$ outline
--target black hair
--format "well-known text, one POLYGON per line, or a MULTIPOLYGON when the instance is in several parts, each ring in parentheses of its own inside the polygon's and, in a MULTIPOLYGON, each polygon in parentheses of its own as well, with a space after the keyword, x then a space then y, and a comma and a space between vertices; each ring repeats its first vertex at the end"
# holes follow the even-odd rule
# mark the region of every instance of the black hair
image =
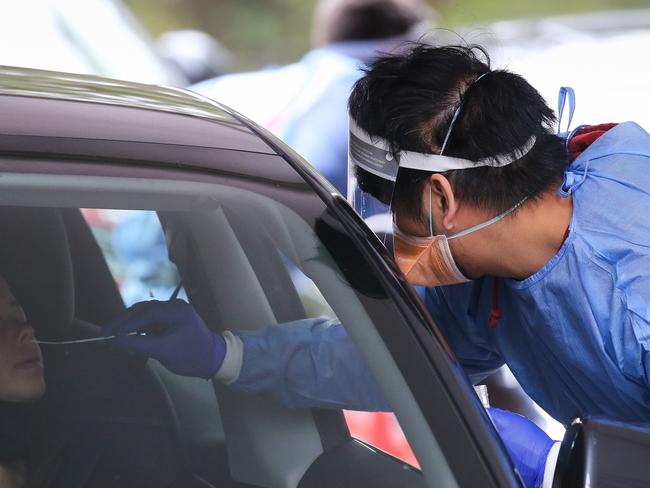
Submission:
MULTIPOLYGON (((551 132, 556 117, 538 92, 520 76, 505 70, 490 70, 489 56, 481 46, 446 46, 438 47, 417 43, 409 43, 400 51, 377 59, 365 70, 365 74, 354 86, 349 101, 350 116, 369 134, 387 139, 396 158, 401 150, 439 154, 455 111, 461 107, 443 154, 476 161, 485 157, 497 157, 521 148, 533 136, 537 139, 528 154, 511 164, 501 167, 480 167, 445 172, 452 185, 455 197, 478 208, 501 212, 513 206, 527 196, 533 201, 561 181, 569 160, 562 140, 551 132), (486 73, 483 77, 474 83, 479 76, 486 73)), ((422 217, 421 194, 431 172, 401 168, 392 197, 393 210, 422 217)), ((388 199, 385 187, 376 176, 359 169, 357 179, 362 187, 384 202, 388 199)))

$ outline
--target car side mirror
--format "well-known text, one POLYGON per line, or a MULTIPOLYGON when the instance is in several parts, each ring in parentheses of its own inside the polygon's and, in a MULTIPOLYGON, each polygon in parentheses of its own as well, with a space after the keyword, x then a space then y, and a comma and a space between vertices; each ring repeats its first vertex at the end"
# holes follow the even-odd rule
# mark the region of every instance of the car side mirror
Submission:
POLYGON ((650 424, 620 422, 602 418, 576 419, 567 430, 561 445, 552 488, 561 488, 591 486, 625 487, 650 486, 650 424))

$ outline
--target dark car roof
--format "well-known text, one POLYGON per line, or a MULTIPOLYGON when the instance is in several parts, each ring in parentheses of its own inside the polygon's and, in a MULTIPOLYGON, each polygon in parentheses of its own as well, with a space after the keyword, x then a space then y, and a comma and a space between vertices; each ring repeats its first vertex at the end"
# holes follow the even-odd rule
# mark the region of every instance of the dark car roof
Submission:
POLYGON ((304 184, 304 180, 295 172, 296 159, 289 164, 285 152, 266 142, 268 135, 260 136, 261 129, 252 129, 252 123, 224 106, 201 95, 186 90, 107 79, 99 77, 11 67, 0 67, 0 152, 6 154, 36 154, 53 159, 84 159, 110 161, 139 161, 179 167, 200 167, 255 177, 304 184))
POLYGON ((32 101, 21 100, 15 104, 5 98, 3 105, 3 116, 0 120, 0 129, 3 134, 14 134, 133 141, 208 147, 276 154, 273 150, 242 122, 231 115, 229 109, 202 96, 186 90, 114 80, 91 76, 20 68, 0 67, 0 96, 31 97, 32 101), (193 116, 192 122, 178 120, 180 116, 193 116), (64 115, 75 115, 66 119, 65 125, 59 122, 64 115), (67 100, 65 104, 57 103, 58 100, 67 100), (17 105, 14 112, 6 113, 17 105))

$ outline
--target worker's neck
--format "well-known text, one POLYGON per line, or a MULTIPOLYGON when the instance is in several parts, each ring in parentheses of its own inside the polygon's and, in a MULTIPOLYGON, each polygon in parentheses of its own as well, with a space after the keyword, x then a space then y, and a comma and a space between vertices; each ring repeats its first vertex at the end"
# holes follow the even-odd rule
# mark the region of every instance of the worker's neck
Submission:
POLYGON ((487 274, 496 276, 522 280, 536 273, 555 256, 563 243, 573 213, 572 198, 561 198, 556 192, 550 192, 533 202, 527 202, 516 214, 465 238, 466 242, 460 239, 456 243, 452 240, 452 251, 459 252, 459 263, 467 263, 464 267, 469 275, 474 278, 487 274))

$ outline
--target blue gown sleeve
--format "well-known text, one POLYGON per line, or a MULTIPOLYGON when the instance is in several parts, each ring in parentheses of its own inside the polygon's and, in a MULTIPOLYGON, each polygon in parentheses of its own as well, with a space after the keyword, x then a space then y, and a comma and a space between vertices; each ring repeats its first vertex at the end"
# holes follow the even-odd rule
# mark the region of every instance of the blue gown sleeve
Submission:
POLYGON ((477 384, 502 366, 505 362, 498 349, 485 334, 488 328, 485 310, 486 304, 491 298, 491 279, 484 279, 460 285, 437 287, 417 287, 418 293, 423 300, 432 317, 445 336, 458 360, 473 384, 477 384))
POLYGON ((636 261, 637 269, 619 269, 619 282, 614 294, 616 299, 610 306, 610 325, 608 329, 609 337, 605 339, 605 348, 608 349, 608 342, 611 341, 612 356, 626 377, 646 388, 650 388, 650 277, 637 272, 637 270, 650 270, 650 259, 641 259, 636 261))
POLYGON ((239 377, 230 387, 235 390, 250 393, 268 393, 281 403, 291 408, 309 408, 313 407, 345 409, 367 411, 389 411, 388 406, 363 358, 339 321, 325 318, 305 319, 283 324, 274 325, 251 331, 236 331, 244 344, 243 362, 239 377))

